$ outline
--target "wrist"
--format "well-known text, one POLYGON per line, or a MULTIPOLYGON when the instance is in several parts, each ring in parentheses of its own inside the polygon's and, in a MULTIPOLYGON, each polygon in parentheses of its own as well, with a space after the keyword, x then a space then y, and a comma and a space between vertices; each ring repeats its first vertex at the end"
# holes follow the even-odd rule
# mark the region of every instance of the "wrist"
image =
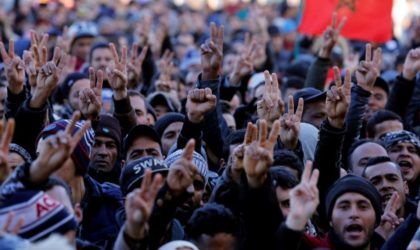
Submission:
POLYGON ((41 94, 39 94, 35 92, 31 97, 30 101, 29 102, 29 107, 32 108, 37 109, 42 108, 45 104, 47 100, 48 96, 41 94))
POLYGON ((241 78, 239 74, 240 73, 234 72, 232 72, 229 77, 229 83, 233 85, 238 85, 240 82, 240 78, 241 78))
POLYGON ((344 128, 344 119, 332 119, 328 117, 328 121, 331 126, 335 128, 340 129, 344 128))
POLYGON ((124 232, 131 238, 135 240, 140 240, 144 239, 146 230, 145 226, 147 226, 144 223, 140 224, 138 224, 126 222, 126 224, 124 232))
POLYGON ((321 49, 318 53, 318 57, 328 59, 326 58, 330 58, 331 52, 330 50, 325 49, 321 49))
POLYGON ((416 72, 411 70, 405 69, 403 69, 403 73, 402 74, 403 78, 407 79, 408 80, 414 80, 414 79, 416 76, 416 72))
POLYGON ((202 80, 214 80, 218 78, 218 70, 203 70, 202 75, 202 80))
POLYGON ((128 92, 126 88, 125 88, 121 90, 113 90, 114 101, 115 100, 117 101, 120 100, 127 98, 128 92))
POLYGON ((304 217, 300 214, 296 214, 291 211, 287 217, 286 220, 286 226, 290 229, 294 230, 295 231, 300 231, 304 230, 306 224, 308 220, 307 218, 302 218, 304 217))
POLYGON ((204 120, 204 116, 201 114, 194 113, 192 112, 188 112, 187 115, 190 122, 193 123, 197 124, 202 122, 204 120))
POLYGON ((16 95, 17 95, 22 92, 24 88, 23 83, 20 83, 16 85, 19 85, 17 86, 9 85, 8 87, 9 91, 16 95))
POLYGON ((267 177, 267 175, 266 173, 260 176, 251 176, 247 175, 246 178, 247 176, 248 185, 252 188, 257 188, 261 187, 264 183, 267 177))

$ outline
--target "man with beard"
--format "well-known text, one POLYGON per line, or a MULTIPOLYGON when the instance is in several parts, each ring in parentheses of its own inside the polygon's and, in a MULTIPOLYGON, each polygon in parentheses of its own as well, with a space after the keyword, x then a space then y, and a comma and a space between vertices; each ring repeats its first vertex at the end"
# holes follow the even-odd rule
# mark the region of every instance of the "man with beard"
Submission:
MULTIPOLYGON (((182 225, 186 225, 192 214, 193 214, 194 210, 202 206, 202 200, 204 189, 207 183, 208 179, 208 164, 206 159, 200 154, 195 151, 194 150, 192 158, 192 163, 196 166, 198 173, 194 176, 193 185, 187 189, 187 193, 189 194, 189 198, 182 205, 178 206, 177 211, 175 217, 180 221, 182 225)), ((183 149, 176 151, 168 156, 165 161, 168 166, 171 167, 173 163, 182 157, 183 153, 183 149)))
POLYGON ((380 243, 375 241, 374 228, 379 224, 382 213, 380 195, 372 184, 360 177, 348 175, 338 180, 332 187, 328 193, 325 200, 326 214, 331 228, 324 238, 316 238, 303 234, 303 230, 308 220, 313 214, 318 206, 319 200, 318 190, 316 186, 318 175, 315 171, 311 174, 310 168, 305 170, 301 183, 292 190, 290 194, 290 213, 285 222, 281 226, 279 230, 277 239, 281 249, 318 249, 322 248, 331 249, 358 249, 362 250, 375 249, 379 248, 380 243))
POLYGON ((382 201, 382 207, 384 210, 393 193, 396 192, 398 195, 398 203, 396 215, 400 218, 405 218, 411 213, 415 213, 417 209, 417 205, 409 199, 406 198, 406 196, 409 192, 407 182, 403 177, 399 166, 392 162, 390 158, 382 156, 372 158, 368 161, 367 165, 363 172, 363 177, 372 183, 381 195, 382 201))
POLYGON ((403 130, 404 131, 391 132, 386 134, 381 138, 388 152, 390 159, 399 166, 404 177, 407 180, 409 188, 409 197, 415 201, 419 201, 419 188, 420 180, 419 176, 420 172, 420 141, 418 137, 411 132, 403 130))
POLYGON ((110 182, 118 185, 121 171, 121 166, 119 161, 121 140, 121 130, 117 119, 110 115, 103 114, 99 116, 99 121, 95 129, 95 141, 92 148, 91 160, 89 164, 88 174, 100 183, 106 182, 110 182))

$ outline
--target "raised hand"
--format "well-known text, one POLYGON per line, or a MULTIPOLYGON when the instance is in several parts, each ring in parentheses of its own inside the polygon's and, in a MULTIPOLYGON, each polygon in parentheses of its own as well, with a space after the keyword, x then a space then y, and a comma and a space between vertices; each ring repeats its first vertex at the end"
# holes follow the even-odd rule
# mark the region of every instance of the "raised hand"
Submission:
POLYGON ((30 180, 32 184, 41 183, 47 179, 54 172, 63 166, 64 163, 70 156, 77 144, 90 126, 90 121, 85 122, 81 128, 73 135, 72 134, 77 123, 80 118, 80 112, 76 111, 69 123, 64 131, 59 131, 57 134, 47 137, 42 143, 39 154, 36 160, 32 162, 30 169, 30 180))
POLYGON ((351 85, 351 77, 348 69, 345 73, 344 84, 342 84, 340 73, 338 67, 334 67, 334 76, 335 86, 331 87, 327 92, 326 105, 326 110, 329 123, 334 127, 338 128, 342 128, 344 125, 345 119, 349 106, 350 101, 351 85))
POLYGON ((312 170, 312 162, 308 161, 305 166, 300 183, 296 186, 289 192, 290 196, 290 212, 286 219, 286 226, 293 230, 300 231, 304 229, 306 224, 311 217, 314 213, 319 203, 319 192, 317 186, 319 175, 319 170, 317 169, 312 170))
POLYGON ((272 73, 270 78, 270 74, 267 70, 264 71, 265 83, 265 89, 264 94, 262 99, 257 102, 257 113, 259 118, 268 121, 270 126, 275 120, 279 118, 284 111, 284 103, 281 97, 281 90, 280 92, 277 76, 275 73, 272 73))
POLYGON ((385 240, 389 239, 395 230, 403 220, 402 218, 398 218, 396 214, 397 210, 399 209, 400 199, 400 198, 397 192, 394 192, 389 200, 383 213, 381 217, 381 221, 379 225, 375 230, 375 232, 382 236, 385 240))
POLYGON ((373 53, 373 59, 372 56, 372 48, 370 43, 366 44, 366 49, 365 60, 361 61, 357 67, 356 74, 357 84, 361 87, 367 91, 371 91, 373 88, 375 82, 380 73, 380 69, 382 61, 382 57, 381 48, 377 48, 373 53))
POLYGON ((347 18, 343 17, 337 27, 337 13, 333 13, 332 22, 332 24, 327 27, 323 34, 322 39, 322 47, 318 54, 319 57, 324 58, 329 58, 334 47, 338 39, 338 37, 341 31, 347 20, 347 18))
POLYGON ((9 165, 8 164, 9 148, 9 144, 11 143, 13 136, 15 125, 15 123, 13 119, 9 119, 6 124, 6 126, 4 130, 3 129, 4 125, 4 121, 0 121, 0 132, 1 136, 0 145, 0 183, 3 183, 11 173, 12 172, 9 165))
POLYGON ((245 38, 244 51, 242 54, 237 57, 233 70, 233 71, 230 75, 229 82, 234 85, 236 85, 240 84, 240 80, 247 75, 251 74, 252 73, 254 69, 253 64, 253 59, 255 55, 256 49, 256 43, 250 38, 250 34, 248 33, 245 38))
POLYGON ((145 238, 145 226, 151 215, 155 200, 157 194, 163 183, 162 175, 158 174, 152 178, 152 173, 151 169, 146 169, 144 177, 140 189, 138 188, 129 193, 126 198, 125 204, 126 220, 125 227, 125 231, 131 238, 139 240, 145 238))
POLYGON ((127 65, 129 82, 134 86, 136 86, 139 82, 141 77, 142 65, 145 59, 147 52, 148 48, 147 46, 143 47, 141 52, 138 56, 137 53, 138 49, 138 45, 134 43, 133 43, 130 55, 130 59, 127 65))
POLYGON ((56 46, 52 60, 48 62, 44 65, 42 67, 38 73, 36 80, 36 86, 33 86, 34 88, 32 92, 32 96, 29 105, 32 108, 41 108, 46 102, 48 98, 57 86, 63 69, 65 65, 64 59, 60 49, 56 46))
POLYGON ((295 149, 298 143, 299 136, 300 130, 300 124, 303 112, 304 107, 304 103, 303 98, 300 98, 298 102, 298 106, 295 113, 294 110, 294 103, 293 96, 290 95, 288 101, 288 113, 283 114, 280 118, 280 141, 284 144, 286 148, 293 150, 295 149))
POLYGON ((97 70, 96 76, 93 67, 90 67, 89 70, 90 88, 86 88, 81 91, 79 97, 80 105, 79 103, 80 110, 84 117, 90 120, 95 120, 99 115, 102 105, 102 89, 104 77, 102 70, 97 70))
POLYGON ((127 87, 128 83, 127 72, 127 49, 124 45, 121 50, 121 59, 119 56, 116 49, 115 45, 111 42, 110 47, 112 52, 114 63, 114 69, 108 69, 108 74, 110 82, 111 87, 113 90, 114 99, 119 100, 123 99, 127 97, 127 87))
POLYGON ((23 91, 24 85, 25 73, 25 69, 23 61, 18 57, 14 53, 14 42, 11 38, 9 41, 9 51, 6 51, 4 44, 0 41, 0 53, 2 57, 5 69, 6 78, 8 82, 8 89, 13 93, 17 95, 18 94, 23 91))
POLYGON ((24 220, 22 216, 20 217, 19 218, 13 227, 12 226, 12 222, 14 221, 15 213, 12 211, 7 214, 7 215, 5 223, 1 226, 0 233, 0 237, 7 233, 10 234, 17 235, 24 224, 24 220))
POLYGON ((34 58, 35 66, 35 67, 38 73, 40 69, 41 71, 41 67, 47 63, 48 57, 48 34, 45 34, 40 38, 36 31, 32 30, 30 31, 31 41, 31 50, 34 58))
POLYGON ((159 80, 165 81, 169 81, 171 78, 171 77, 173 65, 172 59, 173 60, 174 53, 169 50, 165 50, 164 54, 162 56, 158 62, 158 67, 160 75, 159 80))
POLYGON ((216 107, 216 103, 217 99, 215 95, 213 95, 210 88, 206 88, 204 89, 194 89, 189 91, 187 98, 186 109, 188 118, 191 122, 195 123, 199 123, 204 120, 204 115, 216 107))
POLYGON ((70 35, 68 31, 68 27, 66 25, 63 30, 62 36, 59 36, 57 39, 56 46, 60 47, 65 53, 69 53, 70 52, 71 42, 73 40, 73 36, 70 35))
POLYGON ((279 121, 275 121, 272 127, 271 132, 267 141, 267 122, 264 120, 259 120, 259 130, 258 141, 254 141, 245 148, 245 153, 243 163, 249 186, 253 188, 257 188, 261 186, 265 181, 270 167, 273 161, 273 150, 278 138, 280 127, 279 121))
POLYGON ((217 77, 221 67, 223 56, 223 48, 224 30, 224 26, 216 27, 215 23, 211 23, 210 29, 210 39, 205 43, 201 45, 201 63, 203 72, 202 77, 203 80, 212 80, 217 79, 217 77))
POLYGON ((257 139, 257 134, 258 130, 256 126, 249 122, 247 126, 246 133, 245 132, 244 142, 233 149, 232 154, 232 160, 231 175, 234 180, 238 182, 239 182, 240 178, 240 175, 244 168, 244 163, 243 163, 245 152, 245 148, 251 144, 251 143, 257 139))
POLYGON ((416 75, 420 70, 420 48, 416 48, 409 51, 406 57, 403 68, 403 77, 409 80, 413 80, 416 76, 416 75))
POLYGON ((175 196, 180 195, 186 191, 189 186, 193 184, 194 177, 198 172, 197 167, 193 164, 192 159, 195 146, 195 142, 194 139, 190 139, 184 149, 181 158, 174 162, 170 167, 166 181, 171 191, 175 196))

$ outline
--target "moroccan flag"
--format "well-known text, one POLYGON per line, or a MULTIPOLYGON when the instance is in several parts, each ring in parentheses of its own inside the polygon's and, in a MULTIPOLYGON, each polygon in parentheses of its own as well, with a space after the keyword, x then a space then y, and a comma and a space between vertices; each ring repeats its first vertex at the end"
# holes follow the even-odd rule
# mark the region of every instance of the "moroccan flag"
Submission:
POLYGON ((313 35, 321 35, 327 26, 331 24, 332 16, 333 12, 337 12, 337 23, 345 16, 347 16, 347 21, 341 32, 342 36, 351 39, 374 42, 384 42, 389 41, 392 37, 392 19, 391 14, 393 5, 392 0, 302 0, 304 5, 302 19, 298 30, 302 33, 313 35))

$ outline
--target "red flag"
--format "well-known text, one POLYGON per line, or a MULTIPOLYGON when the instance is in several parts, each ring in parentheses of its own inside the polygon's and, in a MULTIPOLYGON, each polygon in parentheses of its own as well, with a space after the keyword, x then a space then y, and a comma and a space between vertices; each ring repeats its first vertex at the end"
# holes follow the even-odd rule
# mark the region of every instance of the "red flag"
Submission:
POLYGON ((347 21, 342 30, 341 35, 347 38, 380 43, 389 41, 392 37, 392 19, 391 15, 392 9, 392 0, 305 0, 301 23, 299 27, 299 31, 306 34, 315 35, 321 35, 327 26, 331 24, 333 11, 337 12, 337 20, 341 20, 342 17, 347 16, 347 21))

